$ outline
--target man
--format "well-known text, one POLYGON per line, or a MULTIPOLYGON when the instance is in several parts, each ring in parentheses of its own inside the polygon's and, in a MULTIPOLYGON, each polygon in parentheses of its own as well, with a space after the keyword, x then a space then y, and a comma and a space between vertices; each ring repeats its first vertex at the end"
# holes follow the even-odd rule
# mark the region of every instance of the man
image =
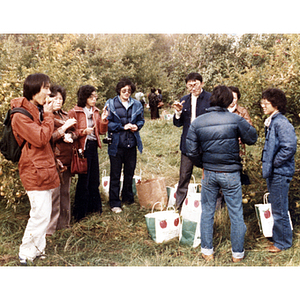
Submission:
POLYGON ((11 108, 18 107, 23 107, 33 116, 33 120, 22 114, 17 113, 12 116, 12 130, 20 146, 25 139, 26 141, 19 162, 19 172, 22 183, 28 195, 31 207, 30 213, 30 217, 27 224, 19 251, 19 257, 21 265, 26 265, 28 261, 32 261, 37 257, 44 256, 46 244, 46 230, 50 220, 52 205, 52 191, 59 186, 60 182, 50 141, 54 128, 53 103, 49 102, 48 97, 50 94, 50 80, 47 75, 38 73, 29 75, 24 82, 23 97, 11 100, 11 108))
POLYGON ((214 216, 218 192, 220 188, 222 188, 231 221, 231 232, 232 258, 233 262, 238 262, 242 260, 244 256, 244 237, 246 230, 246 226, 243 218, 242 193, 240 172, 242 168, 241 160, 239 154, 239 137, 243 143, 250 145, 254 144, 257 139, 257 134, 255 128, 250 125, 244 118, 236 114, 231 113, 226 109, 232 101, 233 97, 231 90, 225 86, 218 86, 214 88, 210 101, 211 101, 211 106, 204 115, 200 116, 191 124, 186 141, 186 153, 197 166, 203 165, 203 172, 201 194, 202 213, 201 216, 201 250, 203 258, 207 260, 213 260, 213 230, 214 216))
POLYGON ((191 177, 193 169, 193 164, 190 159, 186 155, 186 137, 191 123, 194 119, 200 115, 205 113, 207 108, 210 107, 210 99, 211 93, 207 92, 203 89, 204 83, 202 77, 199 73, 189 73, 185 79, 187 88, 191 94, 186 95, 180 99, 180 102, 176 101, 174 102, 173 106, 175 109, 175 113, 173 119, 173 124, 178 127, 183 126, 180 145, 181 154, 180 175, 178 186, 176 193, 176 208, 179 210, 187 194, 188 187, 191 177))

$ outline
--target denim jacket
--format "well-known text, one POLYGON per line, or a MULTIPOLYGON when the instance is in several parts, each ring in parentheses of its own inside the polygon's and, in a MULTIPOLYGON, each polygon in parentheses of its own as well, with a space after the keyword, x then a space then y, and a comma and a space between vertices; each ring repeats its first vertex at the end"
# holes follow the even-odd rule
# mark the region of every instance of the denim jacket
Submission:
MULTIPOLYGON (((108 126, 108 137, 112 138, 112 143, 108 147, 108 154, 114 156, 116 155, 119 143, 120 132, 124 130, 124 126, 122 125, 121 120, 116 111, 114 104, 116 98, 120 101, 119 96, 117 96, 112 99, 108 99, 105 105, 106 105, 109 112, 108 121, 109 121, 108 126)), ((143 147, 141 138, 139 132, 139 130, 143 127, 145 121, 144 118, 144 113, 142 104, 138 101, 130 97, 129 102, 129 107, 132 106, 132 112, 131 119, 130 123, 137 125, 138 131, 134 132, 135 137, 137 142, 137 147, 141 154, 142 153, 143 147)))
POLYGON ((297 147, 297 139, 293 125, 289 122, 287 118, 280 113, 277 113, 272 117, 271 122, 269 127, 265 127, 265 141, 264 148, 262 154, 262 172, 263 178, 271 177, 272 173, 282 175, 289 176, 293 176, 295 169, 294 155, 295 155, 297 147))

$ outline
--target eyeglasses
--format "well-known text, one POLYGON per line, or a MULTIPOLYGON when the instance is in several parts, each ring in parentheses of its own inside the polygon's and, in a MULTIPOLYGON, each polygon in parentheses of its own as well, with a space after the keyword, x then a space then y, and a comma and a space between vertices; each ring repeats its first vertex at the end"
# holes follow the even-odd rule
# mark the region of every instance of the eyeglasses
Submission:
POLYGON ((132 94, 131 93, 131 89, 121 89, 120 92, 125 94, 126 93, 132 94))
POLYGON ((196 83, 190 83, 186 84, 187 88, 190 90, 194 88, 196 88, 200 86, 201 82, 199 81, 194 82, 196 83))
POLYGON ((272 104, 268 101, 262 100, 261 102, 260 100, 260 105, 263 106, 271 105, 272 104))

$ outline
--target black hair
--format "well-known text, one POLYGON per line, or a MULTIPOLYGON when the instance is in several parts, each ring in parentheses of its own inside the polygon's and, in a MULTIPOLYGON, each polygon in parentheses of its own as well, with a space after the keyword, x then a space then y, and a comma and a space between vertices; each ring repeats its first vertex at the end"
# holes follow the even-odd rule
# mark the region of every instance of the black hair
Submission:
POLYGON ((61 87, 63 86, 57 85, 52 85, 50 88, 51 93, 50 97, 54 97, 59 93, 60 93, 63 99, 63 105, 65 102, 66 96, 66 92, 65 88, 61 87))
POLYGON ((199 80, 202 84, 203 80, 202 77, 199 73, 193 72, 191 73, 189 73, 186 77, 185 81, 186 83, 191 80, 199 80))
POLYGON ((210 98, 210 102, 211 106, 219 106, 225 108, 226 108, 230 105, 233 100, 233 97, 232 92, 227 86, 221 85, 217 85, 213 90, 212 94, 210 98))
POLYGON ((151 93, 155 93, 156 89, 155 88, 151 88, 151 93))
POLYGON ((120 95, 120 90, 124 87, 128 85, 131 87, 131 94, 133 94, 134 93, 136 89, 135 85, 131 82, 131 80, 127 78, 124 78, 120 80, 117 85, 115 91, 116 89, 117 94, 120 95))
POLYGON ((40 92, 42 87, 47 86, 45 85, 50 84, 50 80, 49 76, 41 73, 36 73, 28 76, 25 80, 23 86, 23 96, 28 100, 32 100, 33 96, 34 96, 40 92))
POLYGON ((240 99, 241 95, 239 90, 238 87, 232 86, 227 87, 233 92, 237 94, 238 101, 240 99))
POLYGON ((287 101, 285 93, 281 90, 276 88, 269 88, 262 92, 262 99, 265 99, 271 103, 273 107, 278 109, 282 114, 285 114, 286 113, 286 109, 287 101))
POLYGON ((79 107, 84 107, 86 106, 87 100, 92 94, 97 89, 93 86, 89 85, 85 85, 80 87, 77 93, 77 99, 78 97, 77 104, 79 107))

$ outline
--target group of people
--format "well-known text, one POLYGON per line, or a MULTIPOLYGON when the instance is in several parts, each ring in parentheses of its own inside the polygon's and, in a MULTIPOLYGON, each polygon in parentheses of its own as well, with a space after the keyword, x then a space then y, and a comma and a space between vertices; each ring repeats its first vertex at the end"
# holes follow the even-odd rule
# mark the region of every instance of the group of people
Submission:
MULTIPOLYGON (((179 210, 187 194, 189 183, 194 165, 203 168, 201 195, 202 212, 201 217, 201 247, 202 257, 208 261, 214 259, 213 232, 214 216, 218 195, 221 188, 228 209, 231 225, 232 262, 239 262, 245 257, 244 240, 246 229, 243 217, 241 178, 242 165, 240 154, 243 144, 252 145, 257 141, 257 133, 246 110, 237 104, 240 94, 238 87, 229 87, 222 85, 216 86, 210 94, 203 89, 204 84, 201 75, 197 73, 190 73, 186 78, 186 86, 190 93, 174 103, 175 112, 173 122, 175 126, 183 126, 180 146, 181 152, 180 177, 176 194, 176 205, 179 210)), ((261 106, 265 115, 269 116, 265 122, 265 143, 262 155, 262 176, 266 179, 274 221, 273 234, 266 251, 277 253, 292 246, 292 232, 288 212, 288 192, 290 183, 295 170, 294 156, 297 148, 297 140, 294 128, 285 116, 287 100, 283 91, 275 88, 269 88, 262 93, 261 106)))
MULTIPOLYGON (((96 106, 97 95, 96 88, 90 85, 81 86, 77 93, 77 105, 67 113, 62 108, 66 98, 66 90, 58 85, 51 85, 49 76, 38 73, 28 76, 24 82, 23 97, 11 100, 11 107, 23 107, 32 114, 33 120, 22 114, 14 114, 12 118, 12 126, 15 137, 20 145, 26 140, 19 163, 19 174, 31 204, 30 215, 19 251, 21 265, 45 255, 46 235, 51 235, 58 229, 69 227, 71 217, 70 206, 71 160, 73 148, 81 149, 87 161, 88 169, 86 174, 79 174, 76 188, 73 215, 75 220, 79 221, 90 213, 102 213, 102 204, 99 189, 100 180, 99 173, 98 149, 101 145, 100 135, 107 135, 108 152, 110 163, 110 177, 109 200, 111 210, 115 213, 122 213, 122 203, 134 203, 132 181, 136 167, 137 149, 142 153, 143 147, 139 132, 144 124, 144 109, 141 102, 131 97, 137 87, 126 77, 116 84, 116 97, 107 100, 101 112, 96 106), (120 180, 122 169, 124 180, 120 199, 120 180)), ((214 260, 213 235, 214 216, 218 195, 221 189, 228 209, 231 225, 232 261, 237 263, 245 257, 244 240, 246 229, 243 217, 241 178, 242 166, 240 152, 245 148, 244 144, 253 145, 257 139, 257 133, 246 110, 237 104, 240 94, 238 87, 220 85, 215 87, 211 94, 203 89, 204 83, 200 73, 189 73, 185 81, 189 93, 173 104, 175 111, 173 118, 174 126, 183 127, 180 145, 181 154, 180 173, 176 197, 176 207, 179 211, 186 196, 194 166, 203 168, 201 196, 202 209, 201 220, 201 252, 205 260, 214 260)), ((288 195, 289 185, 294 173, 294 155, 296 151, 297 141, 294 128, 284 115, 287 101, 284 92, 274 87, 263 92, 261 104, 264 114, 269 115, 265 122, 266 139, 262 157, 262 173, 267 182, 274 220, 273 236, 268 251, 279 252, 292 246, 292 234, 288 213, 288 195)))
POLYGON ((102 213, 102 204, 99 189, 100 180, 99 175, 98 149, 101 145, 100 135, 107 134, 109 139, 108 150, 110 162, 110 180, 109 200, 112 212, 118 213, 122 211, 119 195, 120 191, 120 175, 123 167, 124 181, 122 191, 122 202, 133 203, 132 181, 136 165, 137 148, 141 153, 143 148, 139 132, 144 124, 143 104, 131 97, 135 90, 135 85, 127 78, 121 79, 116 86, 117 97, 107 100, 102 112, 95 106, 97 98, 96 87, 89 85, 81 86, 77 93, 77 105, 67 113, 62 108, 66 98, 66 90, 60 85, 51 85, 49 76, 41 73, 36 73, 28 76, 25 80, 23 88, 23 97, 11 100, 11 108, 22 107, 31 113, 33 120, 22 114, 17 113, 12 116, 12 128, 19 146, 26 140, 19 162, 19 172, 22 183, 27 193, 30 203, 30 216, 24 233, 19 251, 19 257, 21 265, 26 265, 28 261, 45 257, 46 235, 52 235, 56 230, 69 227, 71 216, 70 198, 71 168, 72 153, 75 149, 82 152, 87 161, 87 173, 79 174, 76 188, 73 212, 75 221, 79 221, 90 213, 102 213))

